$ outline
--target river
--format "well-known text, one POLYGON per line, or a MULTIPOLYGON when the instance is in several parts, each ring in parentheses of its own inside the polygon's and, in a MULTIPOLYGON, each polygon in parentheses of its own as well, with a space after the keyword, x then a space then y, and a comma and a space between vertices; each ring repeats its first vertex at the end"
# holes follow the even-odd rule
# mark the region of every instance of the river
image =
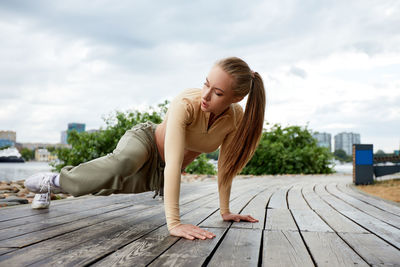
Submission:
MULTIPOLYGON (((0 181, 12 181, 25 179, 31 175, 37 172, 48 172, 52 170, 52 166, 49 166, 47 162, 27 162, 23 163, 0 163, 0 181)), ((337 164, 334 168, 337 173, 341 173, 350 174, 352 173, 352 163, 345 164, 337 164)))
POLYGON ((52 170, 52 167, 46 162, 36 162, 14 163, 7 163, 1 162, 0 165, 0 181, 9 181, 22 180, 37 172, 47 172, 52 170))

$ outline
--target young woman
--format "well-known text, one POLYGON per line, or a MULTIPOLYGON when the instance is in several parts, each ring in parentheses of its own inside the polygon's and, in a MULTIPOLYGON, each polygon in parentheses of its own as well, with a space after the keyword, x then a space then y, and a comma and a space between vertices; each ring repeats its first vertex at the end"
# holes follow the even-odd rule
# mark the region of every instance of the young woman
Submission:
POLYGON ((254 222, 259 221, 248 215, 232 214, 229 209, 229 202, 232 180, 253 155, 261 135, 264 121, 265 101, 265 92, 261 76, 250 69, 246 62, 236 57, 221 59, 213 67, 206 78, 203 88, 185 90, 172 101, 164 121, 158 125, 147 123, 140 124, 127 131, 111 154, 76 166, 65 166, 60 174, 44 173, 34 175, 26 180, 25 185, 30 191, 39 193, 33 203, 33 207, 42 208, 48 207, 49 192, 62 191, 77 196, 88 194, 105 195, 113 193, 136 193, 154 190, 164 197, 165 210, 167 225, 171 235, 192 239, 202 239, 213 238, 215 235, 196 226, 180 223, 179 202, 181 171, 200 154, 214 151, 220 146, 218 166, 218 184, 220 211, 223 220, 245 221, 254 222), (248 94, 245 111, 237 104, 248 94))

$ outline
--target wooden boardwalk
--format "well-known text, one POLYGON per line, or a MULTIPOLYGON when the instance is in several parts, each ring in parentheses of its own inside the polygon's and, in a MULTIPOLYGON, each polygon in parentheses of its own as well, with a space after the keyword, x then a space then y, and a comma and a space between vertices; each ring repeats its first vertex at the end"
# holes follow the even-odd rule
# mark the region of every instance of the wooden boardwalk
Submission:
POLYGON ((28 205, 0 209, 0 266, 112 266, 116 265, 137 266, 304 266, 369 266, 373 265, 400 266, 400 206, 359 193, 350 186, 351 176, 330 175, 326 176, 285 176, 239 179, 234 181, 231 198, 231 211, 250 214, 259 219, 259 223, 234 223, 221 221, 218 208, 217 186, 215 182, 196 182, 182 185, 181 196, 181 216, 184 223, 196 224, 215 233, 215 239, 191 241, 169 236, 165 223, 162 199, 152 199, 152 193, 132 195, 115 195, 107 197, 94 197, 90 196, 53 202, 49 210, 31 210, 28 205))

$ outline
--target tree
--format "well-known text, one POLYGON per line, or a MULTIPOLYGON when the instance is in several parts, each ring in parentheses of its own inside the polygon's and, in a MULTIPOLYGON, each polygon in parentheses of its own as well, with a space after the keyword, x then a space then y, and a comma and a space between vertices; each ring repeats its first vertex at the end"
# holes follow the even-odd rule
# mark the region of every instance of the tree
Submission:
POLYGON ((307 128, 303 128, 299 126, 289 126, 284 128, 278 124, 274 124, 269 131, 263 132, 259 145, 256 150, 254 155, 242 171, 243 174, 251 174, 255 175, 270 174, 309 174, 334 173, 331 164, 333 157, 327 148, 317 146, 317 141, 313 138, 312 134, 307 128))
POLYGON ((334 151, 334 155, 335 159, 340 161, 341 162, 351 162, 352 160, 352 156, 347 155, 347 154, 344 150, 340 149, 334 151))
POLYGON ((71 148, 58 148, 55 153, 60 161, 61 162, 52 164, 56 171, 60 171, 64 166, 69 165, 75 166, 93 159, 104 156, 112 152, 115 148, 118 142, 124 133, 135 125, 139 123, 150 121, 157 124, 161 123, 164 116, 167 110, 168 101, 158 105, 158 111, 152 107, 149 107, 149 112, 141 112, 136 110, 123 112, 119 111, 115 111, 115 113, 102 118, 106 124, 105 129, 101 129, 96 132, 83 132, 79 133, 74 130, 69 133, 68 138, 68 142, 71 146, 71 148))
POLYGON ((210 163, 209 162, 207 156, 206 158, 206 154, 201 154, 201 155, 197 157, 197 159, 188 165, 185 170, 187 173, 204 174, 208 174, 212 175, 216 174, 216 172, 214 167, 215 166, 210 163))
POLYGON ((22 148, 20 152, 21 155, 24 160, 27 161, 33 160, 35 157, 35 151, 33 150, 28 149, 30 148, 22 148))

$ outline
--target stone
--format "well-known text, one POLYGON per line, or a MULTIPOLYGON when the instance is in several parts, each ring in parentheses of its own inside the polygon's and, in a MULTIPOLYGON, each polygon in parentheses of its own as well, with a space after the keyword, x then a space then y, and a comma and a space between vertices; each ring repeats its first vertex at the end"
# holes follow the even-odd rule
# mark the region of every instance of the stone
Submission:
POLYGON ((0 203, 9 202, 15 202, 21 204, 28 204, 28 200, 24 198, 20 198, 12 196, 4 199, 0 199, 0 203))
POLYGON ((9 191, 13 190, 13 187, 7 184, 1 184, 0 186, 0 190, 5 190, 9 191))

